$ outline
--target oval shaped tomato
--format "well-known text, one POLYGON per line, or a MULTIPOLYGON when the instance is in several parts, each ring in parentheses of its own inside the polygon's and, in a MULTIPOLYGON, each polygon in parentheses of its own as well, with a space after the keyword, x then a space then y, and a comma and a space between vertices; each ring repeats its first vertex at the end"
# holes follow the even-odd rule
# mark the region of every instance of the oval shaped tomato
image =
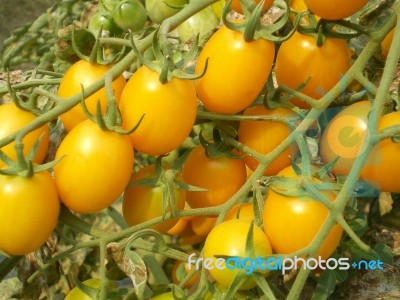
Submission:
MULTIPOLYGON (((122 208, 124 217, 129 226, 133 226, 163 215, 163 186, 134 186, 126 188, 124 195, 122 208)), ((134 173, 132 176, 130 183, 133 183, 145 179, 155 178, 157 175, 154 165, 150 165, 134 173)), ((162 233, 166 232, 170 229, 178 222, 178 219, 172 219, 150 227, 162 233)), ((174 190, 176 205, 179 210, 183 209, 185 205, 186 191, 179 189, 174 190)), ((167 212, 171 212, 171 206, 168 202, 167 212)), ((180 176, 176 177, 178 181, 180 176)))
MULTIPOLYGON (((301 90, 302 93, 312 98, 319 99, 327 93, 332 87, 338 83, 341 78, 348 70, 351 64, 351 53, 344 39, 327 38, 322 46, 318 47, 314 37, 296 32, 290 39, 282 43, 276 59, 276 80, 279 85, 285 85, 292 89, 297 89, 302 85, 306 84, 301 90)), ((301 108, 309 108, 309 105, 294 97, 290 100, 293 104, 301 108)), ((347 88, 344 85, 343 89, 347 88)))
POLYGON ((381 45, 381 50, 383 58, 385 58, 386 59, 388 55, 390 47, 391 46, 394 35, 394 30, 396 29, 392 29, 386 36, 382 42, 381 45))
POLYGON ((331 20, 336 20, 346 18, 352 15, 361 9, 365 5, 368 3, 368 0, 354 0, 350 1, 344 0, 327 0, 323 1, 317 0, 303 0, 308 7, 310 11, 324 19, 331 20))
MULTIPOLYGON (((233 0, 231 4, 231 8, 237 12, 241 14, 243 14, 242 6, 241 5, 240 0, 233 0)), ((274 1, 275 0, 265 0, 263 6, 263 11, 265 11, 271 6, 274 1)), ((257 4, 262 1, 260 0, 256 0, 254 2, 257 4)))
MULTIPOLYGON (((237 219, 233 219, 218 224, 208 235, 203 248, 203 256, 204 260, 210 260, 214 268, 210 268, 209 272, 216 282, 220 284, 222 287, 227 288, 233 281, 236 275, 240 272, 245 275, 246 270, 242 268, 240 271, 237 267, 236 269, 226 268, 225 263, 224 264, 225 268, 217 268, 218 264, 216 256, 230 256, 244 258, 253 258, 269 256, 273 253, 269 242, 263 231, 254 224, 253 231, 253 241, 254 257, 247 253, 246 252, 246 240, 250 228, 251 222, 237 219)), ((247 273, 248 278, 246 280, 239 288, 239 290, 245 290, 253 288, 256 285, 253 279, 247 273)))
POLYGON ((215 15, 211 7, 209 6, 200 11, 192 16, 188 19, 179 25, 177 28, 181 41, 185 43, 191 38, 198 34, 200 39, 204 37, 206 34, 211 32, 219 23, 219 21, 215 15))
MULTIPOLYGON (((257 152, 264 155, 270 153, 288 137, 290 133, 289 127, 283 123, 271 121, 241 121, 239 126, 238 135, 239 142, 247 146, 257 152)), ((292 111, 285 108, 279 107, 271 109, 267 109, 262 105, 259 105, 246 109, 243 114, 245 116, 258 116, 281 117, 292 117, 297 115, 292 111)), ((297 147, 288 148, 265 169, 264 175, 268 176, 275 175, 284 168, 290 165, 291 161, 291 157, 295 156, 297 152, 297 147)), ((258 161, 247 154, 243 159, 249 168, 254 171, 258 165, 258 161)))
POLYGON ((173 300, 175 299, 172 292, 168 292, 166 293, 160 294, 156 296, 151 298, 151 300, 173 300))
MULTIPOLYGON (((58 91, 58 96, 65 99, 81 93, 82 87, 86 88, 104 76, 105 74, 111 67, 97 64, 91 64, 84 60, 80 60, 72 65, 65 73, 61 81, 58 91)), ((70 110, 61 115, 61 119, 64 126, 67 131, 71 131, 74 126, 87 119, 87 118, 82 109, 81 104, 78 104, 70 110)), ((96 114, 96 107, 99 100, 100 102, 102 112, 105 112, 108 103, 105 87, 103 87, 92 95, 85 98, 86 105, 90 113, 96 114)), ((112 86, 117 103, 119 100, 126 81, 122 75, 113 81, 112 86)))
POLYGON ((143 65, 133 75, 128 82, 122 93, 120 105, 124 128, 129 129, 135 126, 144 115, 144 117, 138 128, 130 136, 134 148, 146 154, 153 155, 159 155, 167 153, 179 147, 188 136, 195 122, 197 110, 197 98, 192 80, 185 80, 174 77, 163 85, 159 80, 159 73, 156 72, 143 65))
POLYGON ((328 163, 339 157, 336 163, 332 169, 332 173, 335 175, 339 174, 346 175, 350 172, 355 160, 359 154, 363 139, 367 131, 368 113, 370 112, 371 106, 370 101, 360 101, 345 108, 334 117, 328 124, 322 135, 320 143, 320 152, 321 158, 324 163, 328 163))
MULTIPOLYGON (((264 230, 271 245, 275 253, 280 254, 289 254, 307 247, 313 239, 327 218, 329 211, 320 201, 308 196, 292 196, 292 197, 281 195, 269 189, 267 194, 263 212, 263 218, 264 230)), ((317 256, 321 256, 323 259, 327 259, 336 249, 340 242, 343 230, 339 224, 336 224, 329 233, 318 251, 317 256)), ((292 167, 290 166, 279 172, 278 176, 298 178, 292 167)), ((335 201, 335 192, 325 190, 321 192, 329 201, 335 201)), ((315 178, 315 183, 320 181, 315 178)))
POLYGON ((151 20, 156 23, 160 23, 167 18, 172 16, 182 9, 178 7, 182 7, 189 2, 186 0, 145 0, 145 7, 148 15, 151 20))
MULTIPOLYGON (((33 113, 19 109, 14 103, 8 103, 0 105, 0 139, 4 138, 20 129, 35 120, 36 117, 33 113)), ((28 133, 22 140, 24 146, 23 153, 25 156, 30 152, 37 141, 41 138, 36 154, 34 158, 33 162, 38 164, 43 162, 47 153, 49 142, 49 129, 47 125, 43 125, 43 126, 28 133)), ((7 156, 14 160, 17 158, 15 147, 15 141, 1 148, 1 149, 7 156)), ((4 166, 4 162, 0 159, 0 169, 4 166)))
POLYGON ((114 8, 112 15, 114 21, 118 27, 126 31, 130 30, 133 32, 137 31, 143 28, 147 20, 147 14, 145 8, 139 0, 124 0, 117 4, 114 8))
POLYGON ((59 195, 63 203, 70 209, 79 213, 95 213, 109 206, 121 195, 129 181, 134 163, 134 152, 128 136, 119 134, 111 131, 104 131, 95 123, 90 120, 86 120, 69 132, 60 145, 56 153, 56 159, 63 158, 54 168, 54 176, 59 195))
MULTIPOLYGON (((380 141, 373 149, 369 156, 365 165, 361 171, 361 177, 369 183, 373 187, 384 192, 400 192, 400 185, 398 179, 400 175, 400 168, 398 167, 400 163, 400 144, 389 138, 380 141)), ((378 125, 378 130, 381 131, 392 126, 400 125, 400 111, 388 113, 380 118, 378 125)))
POLYGON ((183 166, 182 175, 185 183, 202 188, 207 189, 207 191, 188 191, 186 199, 191 208, 197 208, 215 206, 225 203, 231 196, 235 194, 246 181, 247 176, 244 162, 240 159, 235 159, 224 157, 213 159, 206 156, 205 149, 200 145, 192 150, 183 166))
POLYGON ((208 41, 200 53, 198 59, 196 66, 196 73, 201 74, 204 70, 208 58, 208 66, 205 74, 200 79, 196 80, 196 89, 199 99, 208 110, 212 112, 224 114, 234 114, 240 112, 253 102, 262 90, 270 74, 273 62, 275 52, 273 43, 262 38, 249 42, 245 41, 242 33, 230 29, 222 25, 208 41))
POLYGON ((43 171, 28 178, 11 175, 0 175, 0 250, 10 255, 25 255, 41 247, 50 236, 57 224, 60 206, 56 189, 54 182, 48 171, 43 171))

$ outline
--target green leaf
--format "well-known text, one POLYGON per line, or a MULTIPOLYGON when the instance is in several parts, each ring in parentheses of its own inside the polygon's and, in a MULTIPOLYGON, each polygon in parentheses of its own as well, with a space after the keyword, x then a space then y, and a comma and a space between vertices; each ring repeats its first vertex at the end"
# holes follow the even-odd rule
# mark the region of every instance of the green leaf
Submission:
POLYGON ((368 227, 368 225, 367 221, 363 219, 358 218, 350 221, 348 221, 348 223, 349 225, 357 235, 362 236, 366 231, 368 227))
POLYGON ((318 284, 312 296, 311 300, 323 300, 328 298, 333 292, 335 288, 336 283, 336 279, 335 272, 332 270, 325 270, 327 271, 323 272, 318 281, 318 284))
POLYGON ((388 264, 394 264, 394 260, 392 250, 390 247, 384 244, 379 242, 374 246, 374 250, 379 256, 382 261, 388 264))

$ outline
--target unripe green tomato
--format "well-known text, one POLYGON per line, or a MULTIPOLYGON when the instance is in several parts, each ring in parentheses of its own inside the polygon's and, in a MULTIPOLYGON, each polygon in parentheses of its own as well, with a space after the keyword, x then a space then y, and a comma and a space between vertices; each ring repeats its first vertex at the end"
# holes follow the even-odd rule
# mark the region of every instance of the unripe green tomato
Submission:
POLYGON ((103 10, 99 10, 92 16, 89 22, 88 27, 89 30, 96 34, 102 29, 104 31, 109 31, 111 35, 112 34, 116 33, 121 30, 117 27, 117 26, 113 20, 113 18, 110 12, 103 10))
POLYGON ((211 6, 214 13, 218 19, 221 19, 223 9, 225 4, 225 0, 220 0, 218 1, 213 3, 211 6))
POLYGON ((189 2, 187 1, 189 0, 145 0, 145 5, 147 13, 149 17, 152 21, 156 23, 160 23, 165 19, 175 14, 180 11, 181 8, 177 8, 182 7, 189 2))
POLYGON ((191 17, 177 27, 178 33, 180 38, 182 42, 185 42, 197 34, 199 34, 200 39, 216 27, 219 23, 218 19, 210 6, 208 6, 191 17))
POLYGON ((139 30, 143 28, 147 20, 147 15, 146 10, 139 0, 125 0, 115 7, 112 14, 114 22, 122 29, 126 31, 129 29, 134 32, 139 30))

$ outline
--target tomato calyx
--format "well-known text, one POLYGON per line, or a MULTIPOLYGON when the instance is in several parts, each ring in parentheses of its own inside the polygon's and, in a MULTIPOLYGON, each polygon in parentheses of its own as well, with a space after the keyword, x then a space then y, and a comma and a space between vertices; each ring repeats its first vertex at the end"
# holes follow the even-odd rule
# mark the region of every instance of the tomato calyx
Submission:
POLYGON ((199 50, 198 44, 199 40, 199 36, 197 35, 193 44, 193 47, 187 52, 182 53, 181 58, 175 62, 173 52, 168 43, 160 44, 159 40, 162 41, 161 36, 159 39, 158 28, 154 34, 152 47, 155 58, 155 60, 150 60, 139 51, 131 33, 130 38, 132 48, 140 62, 152 70, 160 74, 159 80, 163 85, 170 81, 173 77, 186 80, 194 80, 198 79, 204 75, 207 69, 208 59, 206 63, 203 72, 199 74, 188 73, 185 69, 188 63, 192 61, 197 57, 199 50))
POLYGON ((105 85, 107 97, 108 101, 106 110, 104 116, 101 109, 101 105, 100 101, 97 102, 96 111, 96 115, 91 114, 87 107, 85 101, 85 97, 83 88, 82 86, 82 91, 81 104, 83 111, 87 118, 96 123, 104 131, 113 131, 117 133, 125 135, 129 135, 137 129, 142 121, 145 115, 143 114, 137 123, 130 129, 126 130, 121 127, 122 123, 122 118, 121 113, 118 107, 115 97, 113 93, 112 82, 112 78, 111 74, 105 74, 105 85))
POLYGON ((73 51, 81 60, 85 60, 93 64, 108 65, 113 64, 117 61, 124 55, 127 46, 122 46, 120 51, 114 55, 109 58, 108 57, 104 58, 103 51, 101 47, 100 40, 103 36, 103 25, 100 25, 100 29, 95 32, 96 36, 94 34, 91 30, 84 28, 79 28, 80 35, 76 35, 77 27, 75 23, 73 23, 71 31, 71 46, 73 51), (88 51, 88 44, 86 41, 85 36, 88 34, 94 38, 94 43, 90 51, 89 55, 84 54, 88 51), (80 49, 80 46, 85 47, 84 49, 80 49))
POLYGON ((23 136, 18 136, 15 140, 15 149, 17 156, 16 162, 9 157, 0 149, 0 158, 7 166, 7 168, 0 169, 0 174, 5 175, 16 175, 28 178, 33 177, 35 173, 38 173, 50 169, 62 159, 62 158, 44 164, 38 165, 34 165, 33 161, 40 144, 43 134, 35 143, 31 150, 30 150, 25 158, 23 151, 24 146, 22 140, 23 136))
POLYGON ((207 141, 204 137, 203 132, 200 132, 199 136, 200 144, 204 147, 206 156, 209 158, 213 159, 217 159, 223 157, 225 157, 233 159, 240 159, 244 157, 239 155, 233 153, 233 152, 235 148, 229 144, 224 141, 221 136, 220 132, 221 131, 214 127, 213 132, 213 142, 211 142, 207 141))
POLYGON ((224 25, 231 30, 238 31, 243 33, 243 37, 246 42, 251 42, 260 38, 274 42, 282 42, 286 40, 293 34, 293 29, 287 36, 273 35, 286 26, 289 21, 290 11, 286 2, 285 1, 286 8, 284 15, 276 23, 265 26, 261 24, 261 17, 263 13, 263 7, 264 1, 259 2, 256 6, 253 2, 250 6, 244 5, 244 9, 245 18, 238 21, 237 20, 233 21, 228 21, 228 14, 231 10, 230 6, 233 0, 227 2, 223 9, 221 19, 224 25))

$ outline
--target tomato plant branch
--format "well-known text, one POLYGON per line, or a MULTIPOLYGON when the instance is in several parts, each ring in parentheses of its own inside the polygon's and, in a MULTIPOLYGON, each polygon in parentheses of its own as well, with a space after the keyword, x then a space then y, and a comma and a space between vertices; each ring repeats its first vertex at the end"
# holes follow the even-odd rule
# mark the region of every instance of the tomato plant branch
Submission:
MULTIPOLYGON (((312 247, 308 254, 312 257, 316 254, 325 237, 335 224, 338 216, 341 215, 347 205, 348 197, 353 191, 360 174, 360 172, 365 163, 368 156, 373 147, 372 142, 368 142, 367 146, 361 154, 357 157, 351 170, 342 188, 337 197, 330 214, 331 217, 327 219, 311 243, 312 247)), ((400 51, 400 33, 393 40, 389 53, 390 59, 385 66, 381 82, 378 88, 376 97, 371 109, 368 124, 368 128, 372 137, 375 133, 376 135, 378 119, 382 113, 385 102, 386 96, 395 73, 395 69, 399 58, 400 51)), ((400 12, 400 6, 396 4, 396 12, 382 28, 371 34, 374 38, 370 40, 358 58, 349 71, 350 75, 361 71, 377 49, 379 43, 386 35, 396 21, 397 16, 400 12)), ((287 299, 298 299, 308 276, 310 270, 302 269, 299 273, 290 291, 287 299)), ((397 23, 395 32, 400 32, 400 22, 397 23)))
POLYGON ((341 215, 337 215, 336 218, 337 221, 342 227, 351 239, 356 243, 359 248, 366 252, 369 252, 370 250, 370 246, 369 246, 363 242, 349 225, 342 215, 340 214, 341 215))

